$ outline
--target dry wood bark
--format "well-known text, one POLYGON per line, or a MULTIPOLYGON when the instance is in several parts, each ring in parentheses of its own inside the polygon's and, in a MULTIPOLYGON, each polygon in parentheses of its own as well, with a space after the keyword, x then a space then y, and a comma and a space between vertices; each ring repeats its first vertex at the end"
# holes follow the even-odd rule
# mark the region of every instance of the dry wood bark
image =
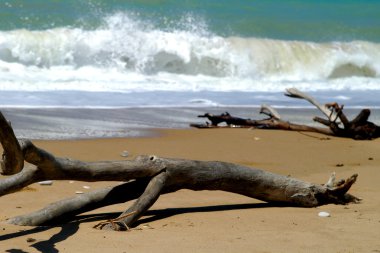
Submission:
POLYGON ((344 105, 340 106, 336 103, 333 103, 322 105, 312 97, 294 88, 291 89, 287 89, 287 96, 306 100, 318 108, 327 118, 314 117, 313 121, 323 124, 329 128, 316 127, 305 125, 296 124, 282 120, 278 112, 273 108, 267 105, 263 105, 260 112, 269 116, 269 118, 260 120, 245 119, 233 116, 226 112, 219 115, 215 115, 208 113, 197 117, 207 118, 211 123, 206 122, 206 124, 191 124, 190 126, 198 128, 240 127, 250 127, 264 129, 273 129, 299 131, 315 132, 333 136, 344 137, 363 140, 364 139, 370 140, 371 139, 380 137, 380 127, 368 120, 370 113, 370 109, 363 109, 354 119, 350 121, 343 112, 344 105), (225 126, 221 126, 220 123, 225 123, 225 126))
POLYGON ((313 207, 329 203, 343 204, 359 200, 347 192, 357 178, 356 174, 347 179, 334 183, 334 177, 330 178, 329 183, 324 185, 314 184, 293 178, 235 164, 217 161, 200 161, 162 158, 154 156, 140 156, 133 160, 91 162, 87 162, 57 157, 50 153, 37 147, 29 140, 17 140, 9 124, 4 117, 0 117, 1 142, 3 146, 5 163, 3 169, 7 174, 16 173, 0 181, 0 196, 14 192, 30 184, 43 180, 117 181, 125 181, 125 183, 59 201, 33 213, 9 219, 8 222, 14 224, 36 226, 56 222, 75 215, 104 206, 136 199, 133 205, 117 218, 108 222, 103 222, 96 227, 104 229, 127 230, 154 204, 161 194, 171 193, 181 189, 199 190, 219 190, 231 192, 269 202, 274 202, 303 207, 313 207), (20 166, 20 157, 34 166, 20 166), (10 139, 19 143, 9 143, 10 139))

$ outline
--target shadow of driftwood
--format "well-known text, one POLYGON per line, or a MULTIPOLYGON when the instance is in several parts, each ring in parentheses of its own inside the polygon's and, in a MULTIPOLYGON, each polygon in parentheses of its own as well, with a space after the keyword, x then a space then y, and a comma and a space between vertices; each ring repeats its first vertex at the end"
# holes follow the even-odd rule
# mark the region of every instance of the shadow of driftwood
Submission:
POLYGON ((54 235, 49 239, 45 241, 40 241, 35 243, 30 246, 33 247, 41 252, 47 252, 51 253, 60 252, 54 247, 57 243, 65 240, 69 237, 75 234, 79 229, 79 224, 81 223, 75 222, 71 223, 69 223, 61 226, 61 231, 54 235))
POLYGON ((8 253, 28 253, 28 252, 18 249, 10 249, 5 251, 8 253))
POLYGON ((250 203, 248 204, 238 204, 226 205, 208 206, 196 207, 176 208, 172 208, 157 210, 152 210, 147 212, 145 216, 150 216, 145 218, 143 217, 136 222, 133 226, 137 226, 141 224, 155 221, 182 214, 191 213, 215 212, 235 210, 240 210, 257 208, 280 207, 284 207, 283 205, 270 203, 250 203))
MULTIPOLYGON (((248 203, 246 204, 238 204, 224 205, 208 206, 194 207, 172 208, 153 210, 148 210, 140 220, 136 222, 135 226, 136 226, 142 223, 150 222, 166 218, 177 215, 189 213, 206 212, 215 212, 220 211, 239 210, 257 208, 280 207, 289 207, 289 205, 283 205, 280 203, 248 203)), ((58 221, 50 223, 46 225, 53 226, 59 226, 65 223, 87 223, 107 220, 117 218, 122 212, 107 212, 109 213, 85 214, 78 215, 71 217, 67 217, 58 221)))
MULTIPOLYGON (((56 234, 49 239, 44 241, 39 241, 32 244, 30 246, 43 253, 54 253, 59 252, 56 248, 56 244, 65 240, 76 233, 79 229, 79 224, 100 221, 115 218, 121 213, 119 212, 114 212, 110 213, 106 213, 82 215, 78 215, 65 220, 60 220, 60 223, 53 223, 48 226, 42 226, 0 236, 0 241, 22 236, 27 236, 46 231, 53 228, 59 227, 62 229, 56 234), (62 224, 64 222, 68 222, 69 223, 62 224)), ((215 212, 258 208, 281 207, 284 205, 271 203, 252 203, 250 204, 241 204, 225 205, 209 206, 195 207, 173 208, 154 210, 148 211, 140 220, 136 222, 135 226, 145 223, 156 221, 177 215, 189 213, 210 212, 215 212)), ((12 248, 5 251, 9 253, 28 253, 20 249, 12 248)))
MULTIPOLYGON (((155 221, 163 219, 177 215, 189 213, 212 212, 249 209, 258 208, 281 207, 287 207, 290 205, 284 205, 273 203, 248 203, 246 204, 241 204, 221 205, 211 206, 191 207, 175 208, 171 208, 155 210, 150 210, 145 213, 145 215, 136 222, 133 227, 135 227, 141 224, 155 221)), ((76 216, 76 222, 92 222, 105 220, 112 219, 117 217, 122 213, 118 212, 114 212, 112 213, 106 213, 91 215, 80 215, 76 216)))
MULTIPOLYGON (((73 222, 59 226, 54 227, 61 227, 61 230, 57 234, 53 235, 50 239, 43 241, 39 241, 30 245, 30 246, 41 252, 46 253, 54 253, 59 252, 55 247, 56 244, 67 239, 69 237, 73 235, 78 231, 80 223, 76 222, 73 222)), ((46 231, 53 228, 50 226, 44 226, 42 227, 37 227, 30 229, 4 235, 0 236, 0 241, 2 241, 16 237, 32 235, 38 233, 46 231)), ((15 253, 28 253, 20 249, 14 248, 9 249, 4 252, 15 253)))

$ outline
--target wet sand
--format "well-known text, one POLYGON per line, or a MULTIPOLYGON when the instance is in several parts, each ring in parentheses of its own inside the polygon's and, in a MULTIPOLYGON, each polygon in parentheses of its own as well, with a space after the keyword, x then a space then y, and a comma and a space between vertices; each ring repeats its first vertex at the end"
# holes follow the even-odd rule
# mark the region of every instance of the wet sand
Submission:
MULTIPOLYGON (((237 117, 255 119, 262 119, 268 117, 259 113, 260 107, 235 107, 231 106, 227 107, 218 106, 216 107, 162 107, 118 108, 3 108, 1 110, 5 117, 11 122, 16 134, 20 138, 54 140, 105 138, 135 137, 150 136, 153 134, 151 129, 187 129, 191 123, 205 123, 206 119, 196 117, 207 112, 217 114, 228 112, 232 115, 237 117)), ((312 121, 313 117, 318 116, 323 117, 321 113, 315 108, 276 108, 280 114, 283 120, 294 123, 321 126, 321 125, 312 121)), ((380 109, 371 109, 371 115, 370 120, 376 124, 380 124, 380 109)), ((347 116, 351 119, 358 114, 359 109, 351 108, 345 108, 344 110, 347 116)))
POLYGON ((206 191, 196 192, 185 190, 161 196, 147 215, 142 218, 136 229, 128 232, 101 231, 91 228, 96 224, 128 208, 131 203, 110 206, 92 211, 78 217, 78 221, 54 227, 42 227, 38 228, 16 226, 4 223, 7 218, 37 210, 51 202, 75 195, 75 191, 87 191, 115 184, 115 182, 104 182, 90 183, 84 182, 54 181, 52 186, 32 185, 22 191, 0 198, 0 252, 184 252, 380 252, 380 183, 380 140, 362 141, 322 136, 318 134, 264 130, 232 129, 221 129, 207 130, 190 129, 172 130, 158 130, 154 136, 135 138, 96 139, 56 141, 33 141, 37 145, 59 156, 89 161, 126 159, 119 155, 124 151, 128 151, 130 159, 142 154, 152 154, 169 157, 203 160, 220 160, 263 169, 317 183, 325 183, 331 172, 335 171, 338 178, 346 178, 355 173, 359 174, 358 180, 349 192, 363 199, 362 203, 346 205, 327 205, 315 208, 275 207, 257 200, 234 194, 217 191, 206 191), (332 217, 322 218, 317 215, 321 211, 328 211, 332 217), (91 186, 85 190, 83 186, 91 186))

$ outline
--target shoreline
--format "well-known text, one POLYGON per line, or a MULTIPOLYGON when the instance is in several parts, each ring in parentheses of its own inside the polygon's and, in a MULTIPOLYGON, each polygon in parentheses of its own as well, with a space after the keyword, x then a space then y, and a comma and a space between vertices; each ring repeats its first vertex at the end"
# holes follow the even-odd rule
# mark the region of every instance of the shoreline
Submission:
MULTIPOLYGON (((207 112, 215 114, 220 114, 228 111, 231 115, 244 118, 259 119, 265 118, 265 115, 259 115, 259 107, 243 107, 232 107, 150 107, 95 109, 83 108, 5 108, 1 109, 6 118, 11 122, 16 134, 17 138, 24 138, 42 140, 62 140, 102 138, 117 138, 155 136, 155 129, 190 129, 190 123, 204 123, 206 119, 196 117, 207 112)), ((322 126, 312 121, 313 116, 323 116, 316 108, 276 108, 284 120, 296 123, 317 126, 322 126)), ((371 109, 372 113, 369 120, 376 124, 380 124, 380 109, 371 109)), ((354 108, 345 108, 345 112, 349 118, 354 117, 361 110, 354 108)))

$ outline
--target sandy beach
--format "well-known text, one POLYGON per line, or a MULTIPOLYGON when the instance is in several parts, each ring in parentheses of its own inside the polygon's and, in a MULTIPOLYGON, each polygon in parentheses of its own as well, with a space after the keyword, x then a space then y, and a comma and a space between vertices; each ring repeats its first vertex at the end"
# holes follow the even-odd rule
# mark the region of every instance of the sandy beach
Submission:
MULTIPOLYGON (((97 224, 116 218, 133 205, 133 201, 103 207, 60 221, 56 225, 33 227, 8 224, 9 219, 41 210, 49 218, 51 213, 45 211, 49 204, 71 198, 88 200, 94 207, 93 191, 126 183, 117 181, 86 182, 54 179, 51 184, 34 183, 16 192, 0 197, 0 253, 55 253, 59 252, 104 253, 175 253, 179 252, 234 253, 257 252, 380 253, 380 139, 364 141, 332 137, 313 133, 267 130, 269 123, 256 129, 226 128, 236 124, 227 120, 217 129, 197 129, 190 127, 205 124, 211 114, 254 120, 267 119, 267 105, 279 112, 271 114, 282 121, 314 127, 335 126, 314 117, 319 117, 344 126, 347 134, 353 129, 368 130, 355 125, 367 119, 380 127, 380 1, 369 0, 353 1, 243 1, 188 1, 18 0, 0 2, 0 110, 19 140, 26 139, 57 157, 85 161, 110 161, 131 160, 141 155, 153 155, 170 158, 235 163, 243 174, 222 170, 225 164, 195 171, 197 178, 193 180, 169 166, 154 178, 153 189, 165 179, 164 193, 130 230, 123 232, 94 229, 97 224), (253 172, 242 166, 264 170, 282 175, 284 181, 299 182, 287 176, 311 183, 311 195, 292 191, 289 186, 279 189, 297 203, 312 195, 323 204, 323 185, 336 173, 337 180, 358 177, 349 193, 363 200, 359 203, 342 205, 331 204, 312 208, 293 207, 261 201, 265 199, 274 200, 271 183, 245 184, 265 173, 253 172), (261 200, 221 191, 190 191, 191 185, 195 189, 226 189, 241 193, 257 186, 253 191, 261 200), (187 187, 173 193, 173 181, 187 187), (325 111, 324 105, 336 112, 325 111), (321 212, 327 213, 327 217, 319 217, 321 212), (350 124, 342 116, 342 109, 350 124)), ((30 172, 40 179, 52 172, 29 167, 21 174, 7 180, 5 175, 0 175, 0 195, 15 188, 7 187, 10 181, 23 188, 23 182, 12 180, 30 172)), ((0 124, 0 136, 3 144, 10 135, 6 124, 0 124)), ((123 190, 121 197, 138 195, 139 191, 123 190)), ((125 174, 113 174, 115 180, 129 180, 125 174)), ((74 173, 80 179, 86 178, 77 166, 74 173)), ((336 197, 344 188, 348 183, 333 191, 336 197)), ((28 162, 35 158, 24 149, 28 162)), ((129 181, 127 185, 134 186, 142 181, 129 181)), ((61 171, 55 179, 68 175, 61 171)), ((87 171, 94 178, 104 178, 87 171)), ((290 129, 289 125, 282 124, 282 129, 290 129)))
POLYGON ((257 200, 234 194, 217 191, 206 191, 196 192, 185 190, 161 196, 148 214, 142 218, 140 223, 134 230, 126 232, 101 231, 93 228, 95 224, 127 209, 130 203, 110 206, 92 211, 78 217, 78 221, 53 227, 26 227, 10 225, 5 222, 7 218, 37 210, 52 202, 75 195, 75 191, 87 191, 115 184, 115 182, 103 182, 91 183, 75 181, 54 181, 52 186, 32 185, 19 192, 1 197, 0 226, 0 252, 223 252, 380 252, 380 204, 378 200, 380 171, 379 140, 363 141, 329 137, 313 133, 307 134, 293 132, 239 129, 220 129, 210 130, 183 129, 179 130, 158 130, 155 137, 51 141, 33 141, 37 145, 57 155, 86 161, 126 159, 119 155, 124 151, 128 151, 130 159, 142 154, 154 154, 159 156, 203 160, 220 160, 263 169, 317 183, 325 183, 331 172, 335 171, 338 178, 345 178, 355 173, 359 174, 358 180, 350 192, 363 199, 360 204, 340 205, 327 205, 315 208, 274 207, 257 200), (332 217, 322 218, 317 215, 321 211, 329 212, 332 217), (90 189, 82 188, 89 185, 90 189))

